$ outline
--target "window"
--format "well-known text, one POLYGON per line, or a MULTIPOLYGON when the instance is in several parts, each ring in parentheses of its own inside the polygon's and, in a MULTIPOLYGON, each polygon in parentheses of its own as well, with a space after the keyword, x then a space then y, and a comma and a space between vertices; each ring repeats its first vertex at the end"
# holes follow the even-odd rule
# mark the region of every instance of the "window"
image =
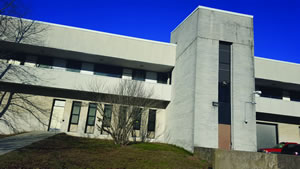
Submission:
POLYGON ((133 73, 133 78, 132 79, 134 80, 145 81, 145 71, 141 70, 134 70, 133 73))
POLYGON ((219 105, 218 112, 218 120, 219 124, 231 124, 231 74, 231 47, 232 43, 226 42, 221 42, 220 40, 219 45, 219 60, 218 89, 218 101, 219 105))
POLYGON ((41 56, 40 56, 37 61, 37 62, 36 66, 42 68, 46 68, 51 69, 53 64, 53 59, 51 57, 41 56))
POLYGON ((259 86, 260 87, 256 87, 263 93, 259 96, 264 97, 279 99, 282 99, 283 95, 283 93, 282 89, 278 88, 269 87, 259 86))
POLYGON ((168 73, 158 73, 157 76, 157 83, 167 84, 168 80, 168 73))
POLYGON ((90 103, 89 106, 88 113, 87 117, 86 126, 85 132, 87 132, 87 127, 90 126, 94 126, 95 124, 96 115, 97 109, 97 105, 93 103, 90 103))
POLYGON ((127 107, 123 106, 120 106, 119 117, 119 127, 122 128, 125 126, 126 126, 127 114, 127 107))
POLYGON ((70 126, 73 125, 78 125, 79 121, 81 106, 81 102, 73 102, 72 110, 70 120, 69 130, 67 131, 70 131, 70 126))
POLYGON ((120 67, 107 65, 97 64, 96 66, 95 64, 94 73, 95 75, 99 75, 113 77, 121 78, 122 76, 122 68, 120 67))
POLYGON ((104 113, 102 125, 102 127, 110 127, 111 125, 112 108, 112 105, 109 105, 105 104, 104 113))
POLYGON ((289 91, 290 96, 290 100, 293 101, 300 101, 300 92, 296 91, 289 91))
POLYGON ((67 63, 67 67, 66 65, 67 69, 65 70, 69 71, 74 72, 80 72, 81 68, 81 62, 80 61, 68 60, 67 63))
POLYGON ((142 112, 142 108, 134 108, 133 112, 134 114, 134 116, 133 121, 134 119, 133 126, 133 130, 140 130, 141 122, 142 112))
POLYGON ((155 129, 156 115, 156 110, 151 109, 149 110, 148 125, 148 131, 153 131, 154 133, 155 129))

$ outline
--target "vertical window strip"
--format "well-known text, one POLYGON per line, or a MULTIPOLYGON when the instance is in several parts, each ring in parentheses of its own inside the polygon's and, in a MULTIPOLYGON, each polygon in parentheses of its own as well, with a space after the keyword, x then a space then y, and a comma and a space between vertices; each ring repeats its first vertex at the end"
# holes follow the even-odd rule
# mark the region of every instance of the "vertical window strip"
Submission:
POLYGON ((151 109, 149 110, 148 125, 148 131, 150 131, 154 132, 155 130, 156 116, 156 110, 151 109))
POLYGON ((110 127, 111 125, 112 108, 112 105, 105 104, 104 111, 104 113, 102 123, 102 127, 110 127))
POLYGON ((70 130, 70 126, 73 125, 78 125, 79 121, 80 113, 81 106, 81 102, 73 102, 71 114, 70 119, 69 127, 68 131, 70 130))

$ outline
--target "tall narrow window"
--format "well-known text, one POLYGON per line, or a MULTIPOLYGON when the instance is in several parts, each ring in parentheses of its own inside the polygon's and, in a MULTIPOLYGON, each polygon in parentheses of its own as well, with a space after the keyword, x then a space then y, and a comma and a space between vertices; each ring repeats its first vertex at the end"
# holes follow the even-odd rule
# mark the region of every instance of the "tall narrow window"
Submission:
POLYGON ((102 127, 110 127, 111 125, 112 110, 112 105, 105 104, 104 113, 102 125, 102 127))
POLYGON ((89 133, 93 132, 93 128, 95 124, 96 115, 97 109, 97 105, 94 103, 90 103, 89 106, 87 118, 85 132, 88 133, 89 133))
POLYGON ((154 133, 155 129, 156 117, 156 110, 151 109, 149 110, 148 125, 148 131, 153 131, 154 133))
POLYGON ((78 125, 79 121, 81 106, 81 102, 73 102, 72 110, 70 120, 69 127, 68 131, 70 131, 73 125, 78 125))
POLYGON ((133 121, 134 119, 133 124, 133 130, 140 130, 141 122, 142 112, 142 108, 134 108, 133 112, 134 114, 134 116, 133 121))
POLYGON ((231 124, 231 88, 231 68, 230 70, 231 64, 231 43, 225 42, 220 42, 219 45, 219 86, 218 97, 219 107, 218 112, 219 110, 219 124, 231 124))

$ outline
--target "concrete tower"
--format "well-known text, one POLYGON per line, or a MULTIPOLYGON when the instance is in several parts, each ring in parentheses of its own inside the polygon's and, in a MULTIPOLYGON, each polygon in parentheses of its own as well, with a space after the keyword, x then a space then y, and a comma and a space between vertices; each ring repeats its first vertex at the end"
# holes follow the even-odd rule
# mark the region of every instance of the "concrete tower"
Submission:
POLYGON ((255 85, 254 84, 254 51, 253 28, 253 17, 251 16, 199 6, 171 33, 171 43, 177 44, 176 57, 176 63, 172 75, 172 95, 171 102, 167 109, 167 117, 165 138, 167 142, 181 146, 188 150, 193 151, 194 147, 203 147, 229 149, 252 151, 256 151, 256 122, 254 96, 255 85))

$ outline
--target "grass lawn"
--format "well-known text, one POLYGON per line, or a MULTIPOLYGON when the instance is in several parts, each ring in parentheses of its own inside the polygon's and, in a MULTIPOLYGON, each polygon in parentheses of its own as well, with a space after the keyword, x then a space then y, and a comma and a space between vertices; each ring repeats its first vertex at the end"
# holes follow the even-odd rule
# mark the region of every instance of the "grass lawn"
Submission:
POLYGON ((74 137, 64 134, 60 134, 42 141, 38 142, 26 147, 1 156, 0 157, 0 168, 107 168, 129 169, 136 168, 150 168, 175 169, 179 168, 186 169, 201 168, 206 169, 209 165, 207 162, 195 157, 190 153, 180 148, 168 144, 148 143, 142 143, 123 146, 114 145, 112 141, 86 138, 74 137))

